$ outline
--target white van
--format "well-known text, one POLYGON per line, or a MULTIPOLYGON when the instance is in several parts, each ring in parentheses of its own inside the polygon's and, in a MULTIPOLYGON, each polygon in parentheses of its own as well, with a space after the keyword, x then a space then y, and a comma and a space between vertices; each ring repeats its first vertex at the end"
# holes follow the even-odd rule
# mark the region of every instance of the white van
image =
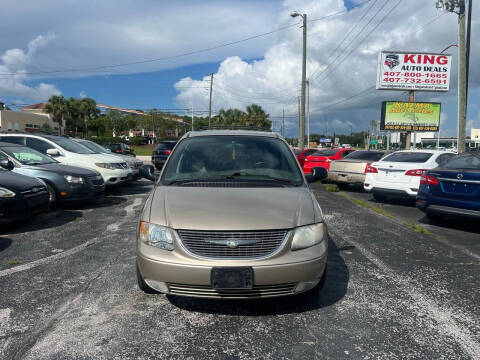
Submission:
POLYGON ((132 171, 126 162, 121 159, 116 159, 108 155, 98 154, 84 146, 67 138, 58 136, 39 134, 9 133, 2 133, 0 136, 0 141, 15 143, 27 146, 52 157, 64 164, 95 170, 101 174, 106 185, 113 185, 124 182, 132 178, 132 171))

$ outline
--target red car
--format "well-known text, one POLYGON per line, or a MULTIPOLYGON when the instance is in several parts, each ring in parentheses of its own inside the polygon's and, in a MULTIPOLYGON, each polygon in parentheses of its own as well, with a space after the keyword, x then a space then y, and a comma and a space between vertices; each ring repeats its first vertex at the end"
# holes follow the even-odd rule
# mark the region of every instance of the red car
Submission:
POLYGON ((305 174, 310 174, 312 168, 319 167, 323 167, 328 171, 330 168, 330 163, 336 160, 340 160, 350 153, 356 151, 352 149, 338 148, 334 148, 332 149, 322 149, 318 150, 305 158, 303 166, 303 170, 305 174))
POLYGON ((318 151, 318 149, 295 149, 294 152, 299 162, 303 169, 304 162, 306 157, 318 151))

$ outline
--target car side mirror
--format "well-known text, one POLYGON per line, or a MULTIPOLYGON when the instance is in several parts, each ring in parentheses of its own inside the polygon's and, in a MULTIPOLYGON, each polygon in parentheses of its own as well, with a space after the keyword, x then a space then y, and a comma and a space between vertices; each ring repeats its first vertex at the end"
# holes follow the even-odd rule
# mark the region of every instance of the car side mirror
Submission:
POLYGON ((310 183, 322 180, 327 178, 328 174, 327 170, 325 168, 321 167, 316 167, 311 170, 311 174, 305 176, 308 183, 309 182, 310 183))
POLYGON ((157 179, 154 168, 152 165, 143 165, 139 170, 139 174, 144 178, 153 181, 154 183, 157 179))
POLYGON ((14 165, 13 162, 7 159, 3 159, 1 160, 0 161, 0 166, 5 169, 10 171, 14 169, 14 165))
POLYGON ((47 149, 47 150, 46 154, 50 156, 56 157, 57 156, 61 156, 60 151, 58 149, 50 148, 52 149, 47 149))

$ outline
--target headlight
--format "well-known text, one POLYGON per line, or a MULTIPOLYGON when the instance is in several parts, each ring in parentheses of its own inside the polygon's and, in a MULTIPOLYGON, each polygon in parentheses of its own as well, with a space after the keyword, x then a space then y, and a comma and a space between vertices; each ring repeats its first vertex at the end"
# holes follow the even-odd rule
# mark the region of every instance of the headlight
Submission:
POLYGON ((119 168, 116 163, 95 163, 96 166, 107 169, 114 170, 119 168))
POLYGON ((157 247, 165 250, 172 251, 174 248, 174 242, 172 234, 169 228, 157 225, 142 221, 140 223, 138 235, 139 239, 143 242, 151 246, 157 247))
POLYGON ((75 184, 82 184, 84 183, 84 179, 81 177, 77 177, 69 175, 65 175, 64 177, 68 183, 75 184))
POLYGON ((298 228, 294 230, 294 234, 291 247, 292 251, 303 249, 313 246, 320 243, 325 240, 327 236, 327 232, 326 228, 325 223, 318 223, 313 225, 303 226, 298 228))
POLYGON ((15 197, 16 194, 12 191, 6 188, 2 187, 0 187, 0 198, 10 198, 15 197))

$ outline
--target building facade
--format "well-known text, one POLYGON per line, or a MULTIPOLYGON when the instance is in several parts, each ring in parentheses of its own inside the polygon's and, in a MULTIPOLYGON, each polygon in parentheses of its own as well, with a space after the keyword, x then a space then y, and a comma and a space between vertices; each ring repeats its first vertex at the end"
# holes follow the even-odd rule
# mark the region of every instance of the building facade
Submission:
POLYGON ((0 110, 0 131, 5 132, 38 132, 45 125, 51 128, 52 132, 60 135, 64 135, 64 129, 65 125, 53 118, 51 115, 44 112, 45 106, 44 102, 37 104, 31 105, 21 108, 21 112, 6 110, 0 110))

